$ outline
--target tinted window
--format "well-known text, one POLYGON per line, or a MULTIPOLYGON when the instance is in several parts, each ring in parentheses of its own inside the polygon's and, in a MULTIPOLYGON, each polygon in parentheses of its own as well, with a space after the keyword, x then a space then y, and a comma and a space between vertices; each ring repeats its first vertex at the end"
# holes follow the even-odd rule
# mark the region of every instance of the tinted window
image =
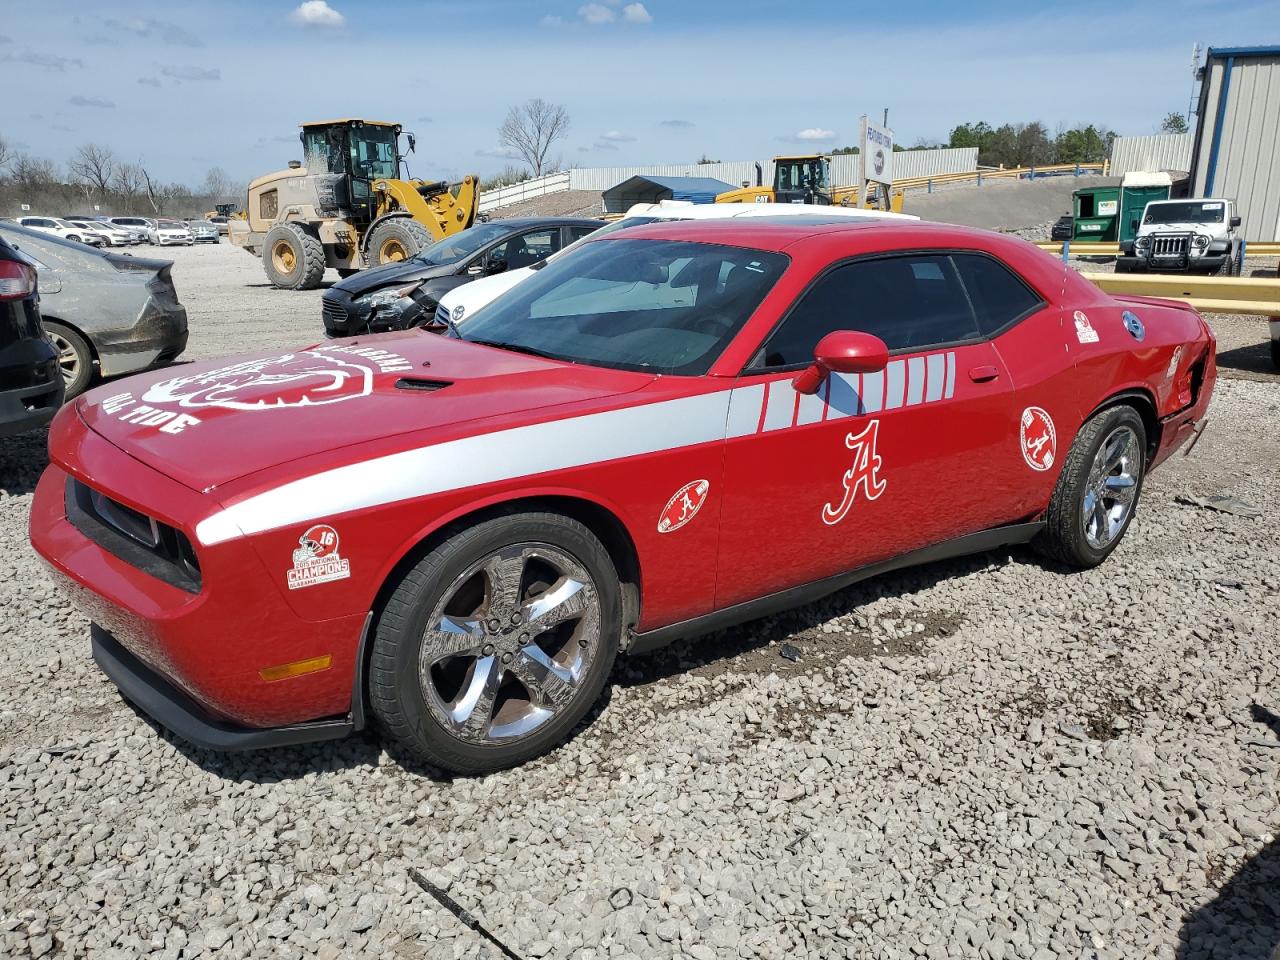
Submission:
POLYGON ((598 228, 583 226, 575 226, 569 228, 570 242, 574 242, 593 233, 598 228))
POLYGON ((990 257, 972 254, 956 254, 952 258, 965 285, 978 318, 978 325, 983 335, 988 336, 999 332, 1041 305, 1042 299, 1006 267, 990 257))
POLYGON ((820 279, 791 310, 781 326, 765 344, 763 362, 768 367, 811 363, 817 341, 834 330, 858 330, 879 336, 891 350, 920 349, 939 344, 973 339, 979 336, 976 320, 950 257, 942 255, 917 255, 858 261, 835 268, 820 279))
POLYGON ((514 270, 529 266, 542 260, 559 249, 561 236, 559 227, 536 231, 516 236, 492 248, 488 255, 489 264, 494 267, 505 264, 504 269, 514 270))
POLYGON ((551 260, 532 277, 492 303, 466 324, 464 339, 600 366, 691 375, 702 375, 747 320, 786 267, 786 257, 776 253, 706 243, 623 239, 587 242, 572 255, 551 260))

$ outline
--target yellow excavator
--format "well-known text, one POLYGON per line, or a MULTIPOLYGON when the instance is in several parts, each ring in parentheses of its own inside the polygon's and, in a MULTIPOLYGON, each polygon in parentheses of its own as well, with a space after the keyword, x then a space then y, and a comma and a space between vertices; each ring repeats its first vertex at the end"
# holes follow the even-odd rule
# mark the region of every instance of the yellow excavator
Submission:
MULTIPOLYGON (((267 278, 279 289, 317 288, 327 267, 334 267, 344 277, 364 267, 407 259, 434 242, 472 226, 478 216, 479 178, 468 174, 459 184, 399 178, 406 161, 399 147, 400 124, 352 118, 301 124, 303 162, 291 161, 287 169, 262 176, 250 182, 244 218, 229 221, 229 241, 262 258, 267 278)), ((416 148, 413 134, 406 134, 410 153, 416 148)))
MULTIPOLYGON (((883 206, 884 187, 876 186, 877 198, 859 197, 859 186, 832 187, 829 156, 818 154, 799 155, 780 156, 774 157, 774 181, 772 185, 749 185, 717 195, 715 203, 791 203, 864 207, 883 206)), ((900 191, 892 195, 888 208, 901 213, 904 195, 900 191)))

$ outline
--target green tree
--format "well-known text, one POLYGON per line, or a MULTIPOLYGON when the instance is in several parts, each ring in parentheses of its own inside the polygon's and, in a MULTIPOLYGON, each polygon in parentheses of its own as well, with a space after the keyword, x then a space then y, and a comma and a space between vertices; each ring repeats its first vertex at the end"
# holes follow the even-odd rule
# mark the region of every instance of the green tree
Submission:
POLYGON ((1170 112, 1165 117, 1161 123, 1159 129, 1159 133, 1170 134, 1182 134, 1188 132, 1188 125, 1186 120, 1181 113, 1175 112, 1170 112))

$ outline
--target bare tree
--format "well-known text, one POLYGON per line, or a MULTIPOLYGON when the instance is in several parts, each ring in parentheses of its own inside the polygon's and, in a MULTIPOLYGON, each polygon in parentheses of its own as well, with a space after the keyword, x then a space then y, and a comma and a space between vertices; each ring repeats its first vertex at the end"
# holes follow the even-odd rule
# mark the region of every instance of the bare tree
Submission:
POLYGON ((520 105, 511 107, 499 131, 500 144, 516 151, 532 169, 534 177, 542 176, 547 166, 547 156, 553 144, 566 136, 570 122, 568 114, 563 106, 549 103, 539 98, 533 98, 520 105))
POLYGON ((116 164, 111 148, 92 143, 85 143, 78 148, 68 165, 68 171, 72 182, 78 185, 84 194, 86 201, 92 201, 96 195, 104 195, 109 191, 116 164))
POLYGON ((121 163, 116 165, 112 178, 111 185, 127 212, 132 212, 134 202, 142 191, 144 179, 141 166, 133 163, 121 163))
POLYGON ((11 162, 12 178, 16 185, 25 191, 45 189, 58 183, 58 173, 56 165, 48 159, 36 157, 26 153, 17 153, 11 162))
POLYGON ((3 171, 13 161, 15 154, 13 148, 3 136, 0 136, 0 171, 3 171))
POLYGON ((142 183, 142 186, 153 212, 158 215, 163 215, 165 206, 174 195, 176 187, 172 184, 163 184, 152 176, 145 166, 139 166, 142 183))
POLYGON ((230 178, 224 169, 220 167, 214 167, 209 169, 206 175, 203 188, 205 194, 208 198, 211 205, 223 200, 233 189, 230 178))

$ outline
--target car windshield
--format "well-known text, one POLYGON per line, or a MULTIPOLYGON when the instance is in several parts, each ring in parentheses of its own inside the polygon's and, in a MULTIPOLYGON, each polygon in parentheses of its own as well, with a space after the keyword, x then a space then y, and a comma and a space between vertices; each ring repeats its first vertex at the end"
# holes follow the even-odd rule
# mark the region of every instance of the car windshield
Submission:
POLYGON ((1221 223, 1224 219, 1226 204, 1221 201, 1178 201, 1180 202, 1152 203, 1147 206, 1143 223, 1156 225, 1178 223, 1221 223))
POLYGON ((704 375, 785 270, 789 259, 778 253, 705 243, 620 238, 586 244, 574 257, 560 258, 492 304, 467 324, 463 339, 556 359, 621 369, 685 375, 704 375))
POLYGON ((68 220, 62 219, 57 219, 55 222, 60 226, 66 228, 70 228, 78 225, 68 220))
POLYGON ((415 256, 414 260, 433 265, 446 265, 456 263, 514 231, 510 225, 495 223, 475 226, 443 239, 429 246, 415 256))
POLYGON ((158 222, 160 227, 166 229, 184 229, 186 225, 183 223, 176 221, 162 220, 158 222))

